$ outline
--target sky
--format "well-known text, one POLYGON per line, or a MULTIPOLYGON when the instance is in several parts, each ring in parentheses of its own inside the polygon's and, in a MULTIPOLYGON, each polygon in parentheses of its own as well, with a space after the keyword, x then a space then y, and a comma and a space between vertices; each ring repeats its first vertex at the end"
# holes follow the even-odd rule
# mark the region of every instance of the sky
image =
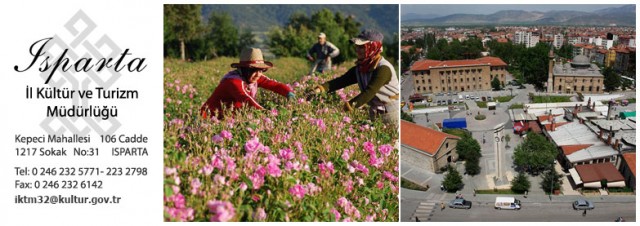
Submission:
POLYGON ((623 4, 595 5, 583 4, 585 5, 563 5, 557 4, 535 5, 516 4, 510 5, 505 4, 503 5, 499 5, 461 4, 447 5, 441 4, 443 5, 401 5, 401 14, 404 15, 410 13, 414 13, 428 15, 434 15, 444 16, 452 14, 491 14, 501 10, 515 10, 536 11, 540 11, 544 12, 554 10, 570 10, 590 12, 597 10, 606 8, 623 6, 623 4))

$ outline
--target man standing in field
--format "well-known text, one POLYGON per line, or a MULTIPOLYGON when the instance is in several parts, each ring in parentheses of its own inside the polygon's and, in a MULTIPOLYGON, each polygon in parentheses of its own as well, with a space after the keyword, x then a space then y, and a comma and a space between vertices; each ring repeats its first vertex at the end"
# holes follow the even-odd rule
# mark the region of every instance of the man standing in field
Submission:
POLYGON ((343 75, 330 81, 316 87, 311 91, 310 95, 313 95, 324 92, 333 92, 356 83, 360 89, 361 93, 344 104, 344 111, 352 111, 367 104, 369 105, 369 115, 372 120, 377 117, 382 117, 385 123, 394 126, 398 126, 399 114, 399 85, 395 70, 392 64, 381 56, 383 50, 382 45, 383 36, 380 32, 372 30, 365 30, 356 37, 351 39, 351 43, 355 45, 357 56, 357 61, 355 66, 351 68, 343 75))
POLYGON ((326 40, 326 36, 323 32, 318 35, 318 42, 311 47, 308 51, 306 56, 308 60, 312 62, 312 66, 311 70, 309 74, 312 75, 316 72, 321 73, 327 72, 331 70, 331 58, 334 58, 339 55, 340 51, 335 45, 327 41, 326 40))
POLYGON ((246 48, 242 50, 239 63, 234 63, 230 66, 237 69, 228 72, 222 79, 219 84, 211 95, 201 108, 201 115, 205 118, 216 117, 220 119, 224 116, 222 109, 240 108, 244 106, 248 106, 258 109, 264 109, 255 99, 258 87, 266 89, 288 98, 295 97, 292 88, 269 78, 264 74, 269 68, 274 67, 272 63, 264 60, 261 50, 257 48, 246 48))

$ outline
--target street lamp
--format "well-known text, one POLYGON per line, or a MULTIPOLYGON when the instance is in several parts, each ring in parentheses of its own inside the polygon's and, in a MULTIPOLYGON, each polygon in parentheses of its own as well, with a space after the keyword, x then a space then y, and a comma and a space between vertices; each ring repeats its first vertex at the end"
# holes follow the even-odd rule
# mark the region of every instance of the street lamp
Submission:
MULTIPOLYGON (((549 195, 550 201, 552 201, 552 193, 554 190, 553 183, 555 179, 555 172, 554 172, 552 173, 551 174, 551 185, 549 195)), ((555 171, 553 161, 551 163, 551 170, 554 171, 555 171)))
POLYGON ((428 112, 425 113, 426 121, 429 122, 428 113, 428 112))

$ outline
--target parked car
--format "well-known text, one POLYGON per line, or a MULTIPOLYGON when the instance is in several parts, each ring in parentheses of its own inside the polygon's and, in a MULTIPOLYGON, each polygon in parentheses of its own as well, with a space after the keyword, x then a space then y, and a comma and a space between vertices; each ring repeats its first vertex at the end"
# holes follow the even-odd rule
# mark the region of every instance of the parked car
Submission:
POLYGON ((465 99, 467 99, 467 100, 471 97, 468 95, 469 94, 465 95, 465 99))
POLYGON ((573 208, 576 210, 590 210, 594 209, 594 205, 592 201, 581 199, 576 200, 578 201, 573 202, 573 208))
POLYGON ((489 96, 487 97, 487 101, 493 101, 493 97, 489 96))
POLYGON ((475 97, 475 101, 480 101, 480 97, 475 97))
POLYGON ((472 202, 461 198, 457 198, 459 199, 455 199, 449 202, 448 206, 450 207, 448 208, 466 209, 470 209, 472 206, 472 202))

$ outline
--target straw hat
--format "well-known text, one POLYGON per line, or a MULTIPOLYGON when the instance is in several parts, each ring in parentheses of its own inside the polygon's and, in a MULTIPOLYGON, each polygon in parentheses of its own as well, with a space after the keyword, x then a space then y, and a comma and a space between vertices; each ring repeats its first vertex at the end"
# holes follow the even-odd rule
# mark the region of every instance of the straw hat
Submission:
POLYGON ((260 49, 258 48, 244 48, 241 53, 240 56, 240 62, 231 64, 231 67, 236 68, 242 67, 249 68, 267 69, 273 67, 273 63, 266 61, 264 61, 263 55, 260 49))

